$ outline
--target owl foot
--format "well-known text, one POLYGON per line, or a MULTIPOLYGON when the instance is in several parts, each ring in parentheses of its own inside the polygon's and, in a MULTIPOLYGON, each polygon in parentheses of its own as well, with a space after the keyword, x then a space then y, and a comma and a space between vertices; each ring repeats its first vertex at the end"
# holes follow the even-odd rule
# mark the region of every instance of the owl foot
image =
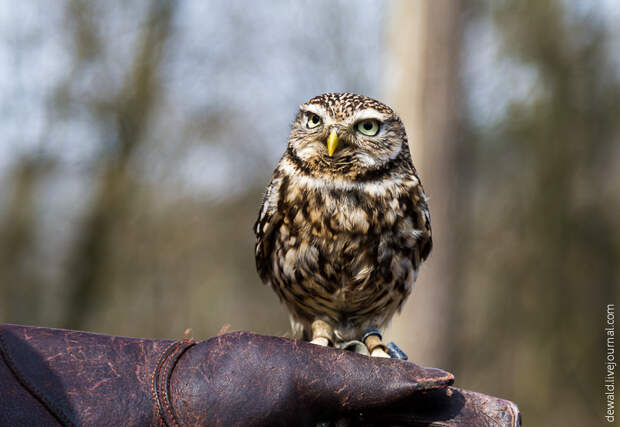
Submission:
POLYGON ((312 338, 311 343, 323 346, 329 346, 333 341, 333 330, 331 326, 326 322, 322 320, 315 320, 312 324, 312 338))
POLYGON ((380 332, 377 328, 367 328, 363 333, 362 337, 362 341, 367 347, 372 358, 373 357, 377 357, 390 358, 390 355, 388 353, 388 348, 382 341, 382 336, 380 332))

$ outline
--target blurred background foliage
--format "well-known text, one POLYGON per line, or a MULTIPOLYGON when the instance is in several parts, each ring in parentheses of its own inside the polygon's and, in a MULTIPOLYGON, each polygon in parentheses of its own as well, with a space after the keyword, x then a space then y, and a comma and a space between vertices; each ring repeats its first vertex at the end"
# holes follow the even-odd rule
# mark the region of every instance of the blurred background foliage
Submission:
POLYGON ((417 362, 454 371, 459 386, 511 399, 519 404, 527 425, 592 425, 602 419, 602 344, 603 306, 617 301, 620 278, 620 5, 614 1, 382 1, 224 2, 135 0, 122 2, 48 1, 0 2, 0 321, 79 329, 132 336, 179 337, 188 326, 199 339, 216 334, 223 324, 280 336, 288 330, 287 317, 271 290, 261 285, 254 269, 252 226, 269 176, 284 148, 297 105, 324 91, 360 92, 390 103, 405 119, 415 160, 429 196, 436 244, 430 262, 422 270, 414 295, 388 332, 417 362))

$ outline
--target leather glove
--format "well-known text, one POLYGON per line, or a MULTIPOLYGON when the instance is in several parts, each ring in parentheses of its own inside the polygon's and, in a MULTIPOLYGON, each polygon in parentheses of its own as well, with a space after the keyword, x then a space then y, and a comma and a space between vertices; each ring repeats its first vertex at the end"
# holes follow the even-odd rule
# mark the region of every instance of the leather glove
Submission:
POLYGON ((210 423, 220 425, 314 425, 318 422, 375 412, 389 405, 405 401, 418 393, 445 387, 453 382, 453 375, 440 370, 423 368, 413 363, 397 360, 373 358, 349 352, 281 338, 262 336, 245 332, 238 332, 213 338, 189 350, 178 362, 170 382, 172 402, 184 424, 197 425, 210 423))
POLYGON ((516 425, 518 418, 516 406, 510 402, 449 387, 454 376, 441 370, 424 368, 410 362, 369 357, 303 342, 242 332, 229 333, 200 342, 191 340, 169 341, 128 338, 64 330, 8 325, 0 325, 0 425, 314 425, 318 422, 345 418, 356 425, 426 425, 436 422, 446 425, 474 425, 496 419, 499 425, 516 425))

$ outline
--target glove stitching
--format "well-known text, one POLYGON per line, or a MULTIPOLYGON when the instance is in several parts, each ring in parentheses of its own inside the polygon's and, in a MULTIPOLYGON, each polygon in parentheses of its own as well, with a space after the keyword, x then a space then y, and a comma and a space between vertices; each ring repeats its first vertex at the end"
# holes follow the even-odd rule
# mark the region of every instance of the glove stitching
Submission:
POLYGON ((168 427, 172 425, 176 427, 181 426, 170 401, 169 392, 169 383, 172 372, 180 356, 190 347, 197 343, 193 339, 188 340, 182 340, 171 343, 167 348, 163 350, 152 374, 152 395, 156 404, 157 412, 161 421, 168 427), (165 373, 162 379, 162 369, 165 373))

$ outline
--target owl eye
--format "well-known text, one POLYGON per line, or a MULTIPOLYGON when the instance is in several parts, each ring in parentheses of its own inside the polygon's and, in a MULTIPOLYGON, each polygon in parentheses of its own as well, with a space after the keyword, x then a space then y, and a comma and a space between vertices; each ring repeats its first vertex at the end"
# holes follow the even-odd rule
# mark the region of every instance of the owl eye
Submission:
POLYGON ((314 128, 320 125, 321 123, 321 119, 318 115, 311 113, 308 117, 307 123, 307 127, 310 129, 314 128))
POLYGON ((376 120, 362 120, 364 121, 360 121, 357 125, 357 130, 363 134, 366 135, 370 136, 374 136, 378 133, 379 129, 379 122, 376 120))

